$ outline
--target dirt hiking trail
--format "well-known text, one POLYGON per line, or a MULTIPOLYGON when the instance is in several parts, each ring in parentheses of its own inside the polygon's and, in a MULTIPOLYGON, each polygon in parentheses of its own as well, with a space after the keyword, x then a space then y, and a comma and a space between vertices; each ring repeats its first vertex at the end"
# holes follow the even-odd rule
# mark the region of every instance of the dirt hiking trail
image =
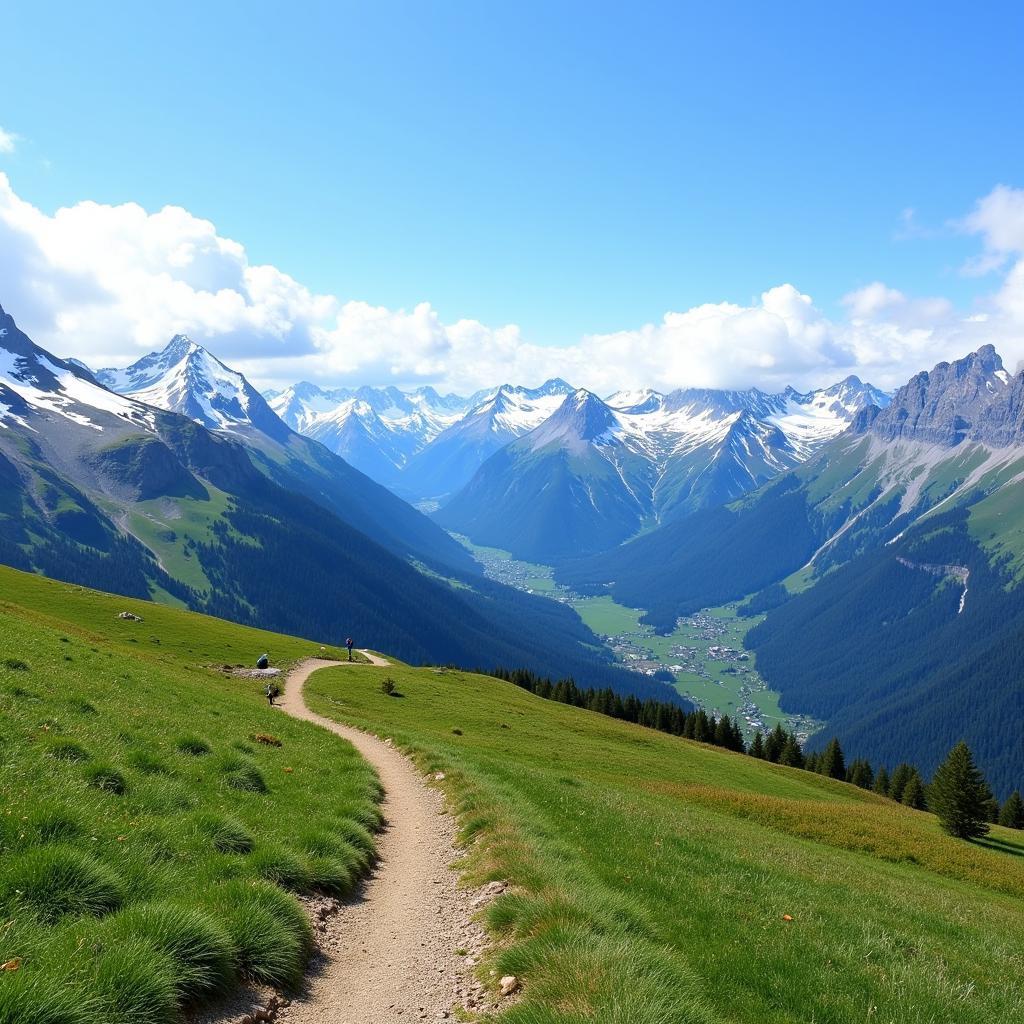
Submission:
MULTIPOLYGON (((291 716, 317 724, 351 742, 378 773, 385 793, 381 808, 386 825, 377 838, 379 862, 374 873, 348 902, 312 901, 311 914, 320 949, 309 974, 305 993, 278 1009, 272 1019, 293 1024, 386 1024, 393 1021, 451 1021, 454 1004, 482 1010, 488 998, 472 975, 471 966, 485 942, 484 933, 470 918, 483 902, 479 893, 459 888, 452 862, 457 858, 455 821, 445 811, 441 792, 427 785, 408 758, 381 739, 314 714, 304 702, 304 685, 314 671, 339 665, 357 673, 360 665, 312 659, 298 664, 288 676, 280 708, 291 716)), ((388 660, 363 650, 371 665, 388 666, 388 660)))

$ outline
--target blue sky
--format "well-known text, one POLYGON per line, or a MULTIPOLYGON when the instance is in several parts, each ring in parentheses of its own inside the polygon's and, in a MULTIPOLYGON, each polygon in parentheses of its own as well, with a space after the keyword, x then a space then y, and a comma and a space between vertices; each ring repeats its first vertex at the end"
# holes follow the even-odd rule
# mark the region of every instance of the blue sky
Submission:
POLYGON ((170 203, 214 222, 219 235, 243 242, 251 264, 269 263, 316 292, 399 310, 427 301, 445 325, 465 317, 491 325, 515 324, 532 344, 571 344, 584 334, 630 330, 701 303, 752 303, 765 290, 789 281, 828 317, 840 316, 843 295, 876 281, 913 296, 945 295, 964 311, 993 288, 992 280, 960 273, 979 242, 949 226, 998 184, 1024 185, 1020 100, 1024 92, 1024 7, 1007 4, 576 4, 195 4, 18 5, 4 13, 0 124, 18 143, 0 162, 18 196, 45 213, 86 200, 113 205, 133 201, 153 212, 170 203))

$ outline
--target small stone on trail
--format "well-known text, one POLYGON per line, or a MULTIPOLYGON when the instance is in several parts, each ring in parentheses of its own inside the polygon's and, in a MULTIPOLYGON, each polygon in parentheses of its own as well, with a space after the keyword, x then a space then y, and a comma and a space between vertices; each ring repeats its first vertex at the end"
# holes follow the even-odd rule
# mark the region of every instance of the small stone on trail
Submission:
POLYGON ((501 978, 499 984, 500 996, 507 997, 518 991, 520 984, 517 977, 509 975, 501 978))
POLYGON ((434 774, 434 779, 437 781, 441 781, 445 780, 446 776, 444 772, 439 771, 434 774))

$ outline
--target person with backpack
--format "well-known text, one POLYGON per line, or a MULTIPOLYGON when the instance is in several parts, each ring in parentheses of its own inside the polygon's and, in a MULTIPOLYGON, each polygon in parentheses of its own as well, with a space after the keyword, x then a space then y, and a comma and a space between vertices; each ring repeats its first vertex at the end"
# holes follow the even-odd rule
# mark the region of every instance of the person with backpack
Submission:
POLYGON ((270 706, 274 708, 274 698, 279 695, 279 688, 272 682, 268 682, 265 689, 265 693, 270 706))
POLYGON ((350 662, 353 660, 352 655, 353 647, 354 643, 352 638, 348 637, 345 642, 346 647, 348 652, 348 661, 350 662))

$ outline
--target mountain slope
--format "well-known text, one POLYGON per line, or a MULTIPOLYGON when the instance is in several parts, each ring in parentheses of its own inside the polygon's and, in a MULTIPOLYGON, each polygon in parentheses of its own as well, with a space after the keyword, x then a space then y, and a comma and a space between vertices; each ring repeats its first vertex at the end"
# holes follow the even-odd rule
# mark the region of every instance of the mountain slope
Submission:
POLYGON ((619 419, 614 411, 594 395, 582 389, 569 397, 542 425, 495 453, 481 466, 469 483, 434 516, 442 525, 470 536, 474 541, 510 550, 515 556, 548 564, 560 559, 568 549, 582 553, 613 547, 639 530, 649 507, 652 482, 648 465, 618 438, 619 419))
POLYGON ((291 430, 246 379, 189 339, 177 335, 162 352, 150 354, 124 370, 102 370, 96 378, 108 386, 149 405, 184 415, 208 428, 224 432, 249 447, 255 464, 267 477, 287 489, 301 493, 336 513, 342 520, 401 557, 413 557, 434 565, 472 573, 476 566, 463 548, 417 511, 316 442, 291 430))
MULTIPOLYGON (((1016 968, 1024 935, 1022 833, 996 826, 988 840, 967 846, 940 833, 933 817, 840 783, 546 700, 492 677, 397 664, 379 669, 365 664, 319 671, 306 686, 314 710, 420 751, 484 858, 461 865, 470 886, 498 873, 509 884, 492 909, 506 925, 483 968, 514 972, 523 987, 514 1009, 538 1019, 564 1019, 569 1000, 578 1019, 749 1024, 778 1019, 858 1020, 866 1003, 878 1018, 953 1024, 1013 1021, 1021 999, 1016 968), (381 692, 386 676, 396 681, 402 700, 381 692)), ((344 896, 367 870, 379 821, 377 782, 351 748, 326 732, 267 708, 261 681, 234 677, 219 667, 268 649, 282 667, 321 650, 308 642, 0 568, 0 645, 17 669, 0 663, 0 791, 14 796, 18 813, 0 816, 1 963, 0 1012, 6 1024, 101 1024, 203 1013, 220 983, 233 988, 247 972, 283 988, 300 985, 311 947, 295 893, 344 896), (62 908, 31 867, 55 862, 67 869, 59 878, 91 881, 92 901, 62 908), (170 944, 168 933, 194 938, 170 944)))
POLYGON ((510 685, 460 672, 435 676, 397 664, 387 669, 329 669, 310 680, 307 696, 317 712, 394 739, 439 772, 482 852, 480 880, 499 874, 510 886, 493 911, 506 927, 495 969, 521 979, 523 995, 512 1011, 520 1020, 703 1024, 872 1020, 973 1024, 1014 1019, 1021 995, 1014 964, 1024 931, 1022 833, 996 828, 990 845, 965 845, 941 834, 934 818, 842 783, 677 738, 535 697, 510 685), (387 674, 408 698, 394 701, 380 691, 387 674))
POLYGON ((793 595, 773 593, 765 622, 747 637, 758 651, 758 667, 787 707, 824 719, 854 755, 867 754, 889 763, 907 756, 930 768, 948 750, 950 737, 968 736, 995 784, 1005 788, 1020 769, 1019 744, 1005 722, 1019 722, 1020 700, 1015 681, 1024 670, 1011 638, 1018 629, 1024 559, 1024 426, 1020 415, 1024 376, 1010 377, 989 345, 966 357, 918 375, 896 393, 886 410, 864 409, 849 432, 824 447, 817 456, 740 501, 658 529, 602 557, 564 566, 557 575, 562 581, 591 592, 611 591, 618 601, 649 610, 648 620, 668 632, 679 615, 744 597, 786 580, 793 595))
POLYGON ((374 848, 371 831, 379 821, 379 783, 351 746, 266 706, 260 681, 240 678, 220 668, 270 651, 277 665, 320 653, 319 645, 141 601, 100 593, 0 567, 0 644, 6 656, 0 670, 0 790, 19 813, 0 815, 0 904, 4 909, 0 962, 7 965, 0 986, 0 1018, 8 1024, 110 1024, 114 1021, 177 1021, 258 972, 263 981, 283 988, 300 983, 312 951, 305 915, 297 896, 319 893, 343 896, 368 872, 374 848), (121 611, 139 616, 139 621, 120 620, 121 611), (268 881, 282 863, 292 867, 268 881))

